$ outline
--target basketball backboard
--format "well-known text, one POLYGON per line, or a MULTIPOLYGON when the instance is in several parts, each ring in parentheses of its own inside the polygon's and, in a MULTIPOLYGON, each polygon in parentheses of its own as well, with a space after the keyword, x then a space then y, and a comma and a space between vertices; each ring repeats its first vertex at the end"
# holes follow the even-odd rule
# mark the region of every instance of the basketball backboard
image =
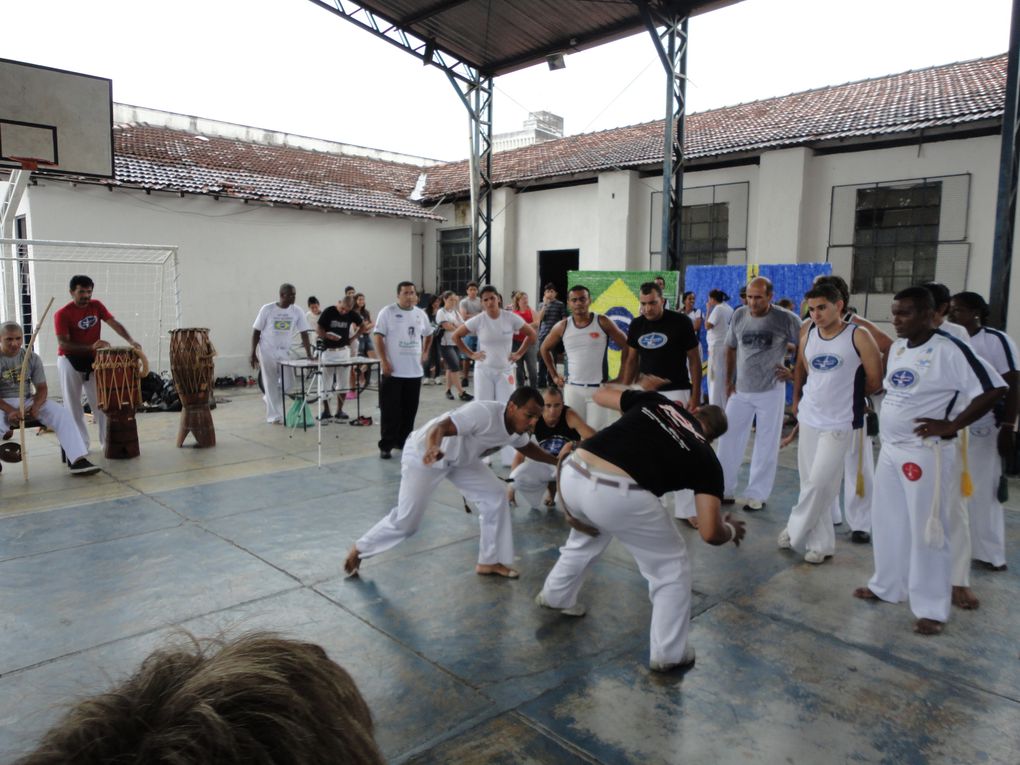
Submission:
POLYGON ((0 167, 20 168, 24 159, 42 160, 37 171, 100 177, 113 177, 112 113, 112 80, 0 58, 0 167))

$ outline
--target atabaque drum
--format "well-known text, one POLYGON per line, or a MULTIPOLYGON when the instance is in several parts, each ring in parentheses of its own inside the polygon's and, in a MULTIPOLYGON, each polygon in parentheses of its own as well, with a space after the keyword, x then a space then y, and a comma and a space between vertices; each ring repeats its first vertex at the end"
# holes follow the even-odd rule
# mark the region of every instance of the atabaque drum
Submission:
POLYGON ((112 459, 124 459, 136 457, 140 454, 135 413, 137 407, 142 404, 140 379, 148 374, 148 363, 143 353, 132 347, 111 347, 96 350, 93 366, 99 408, 106 414, 107 420, 104 455, 112 459))
POLYGON ((176 446, 181 447, 189 432, 194 435, 198 447, 210 447, 215 445, 215 433, 210 406, 210 401, 214 377, 214 359, 216 352, 209 338, 209 330, 205 328, 183 328, 170 331, 170 362, 173 381, 182 405, 182 414, 176 446))

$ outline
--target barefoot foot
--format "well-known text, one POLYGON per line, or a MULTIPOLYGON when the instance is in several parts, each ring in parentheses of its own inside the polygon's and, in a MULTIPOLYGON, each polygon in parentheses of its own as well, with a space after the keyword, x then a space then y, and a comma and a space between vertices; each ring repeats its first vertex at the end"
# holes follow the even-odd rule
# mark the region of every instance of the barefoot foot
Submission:
POLYGON ((520 578, 517 570, 508 567, 501 563, 494 564, 480 564, 476 565, 476 573, 479 575, 494 575, 512 579, 520 578))
POLYGON ((853 591, 853 597, 865 600, 881 600, 867 587, 859 587, 853 591))
POLYGON ((952 589, 952 604, 964 610, 973 610, 979 607, 980 601, 969 587, 955 586, 952 589))
POLYGON ((942 632, 944 624, 934 620, 922 618, 916 621, 914 627, 914 632, 923 635, 936 635, 942 632))
POLYGON ((355 546, 352 546, 344 562, 344 569, 349 577, 358 576, 361 559, 359 552, 355 546))

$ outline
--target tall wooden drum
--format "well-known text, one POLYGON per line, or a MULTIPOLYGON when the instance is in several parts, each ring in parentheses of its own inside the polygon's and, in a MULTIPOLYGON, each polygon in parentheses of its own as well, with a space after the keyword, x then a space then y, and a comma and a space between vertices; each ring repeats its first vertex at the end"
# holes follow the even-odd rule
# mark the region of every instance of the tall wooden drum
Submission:
POLYGON ((137 457, 140 453, 135 415, 136 408, 142 404, 140 381, 148 372, 148 364, 143 354, 131 347, 110 347, 96 350, 93 367, 96 383, 98 406, 105 414, 107 419, 104 456, 110 459, 125 459, 137 457))
POLYGON ((189 432, 194 435, 198 447, 213 447, 216 443, 214 427, 210 407, 210 398, 214 377, 214 359, 216 352, 211 342, 206 328, 171 329, 170 352, 171 371, 176 390, 182 403, 182 414, 176 446, 181 447, 189 432))

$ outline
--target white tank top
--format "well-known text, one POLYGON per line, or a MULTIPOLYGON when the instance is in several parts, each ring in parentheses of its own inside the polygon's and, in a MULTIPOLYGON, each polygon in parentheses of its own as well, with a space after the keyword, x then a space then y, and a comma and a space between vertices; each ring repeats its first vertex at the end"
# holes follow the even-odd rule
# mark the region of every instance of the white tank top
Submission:
POLYGON ((595 385, 604 381, 604 365, 609 339, 598 320, 598 314, 591 312, 592 321, 585 327, 581 328, 575 325, 573 316, 567 317, 562 339, 568 362, 568 382, 578 384, 595 385))
POLYGON ((833 338, 826 340, 820 336, 817 326, 812 326, 809 330, 804 354, 808 369, 808 373, 798 410, 798 421, 819 430, 847 430, 859 428, 863 422, 865 379, 864 369, 853 341, 854 333, 859 329, 855 324, 848 324, 833 338))

